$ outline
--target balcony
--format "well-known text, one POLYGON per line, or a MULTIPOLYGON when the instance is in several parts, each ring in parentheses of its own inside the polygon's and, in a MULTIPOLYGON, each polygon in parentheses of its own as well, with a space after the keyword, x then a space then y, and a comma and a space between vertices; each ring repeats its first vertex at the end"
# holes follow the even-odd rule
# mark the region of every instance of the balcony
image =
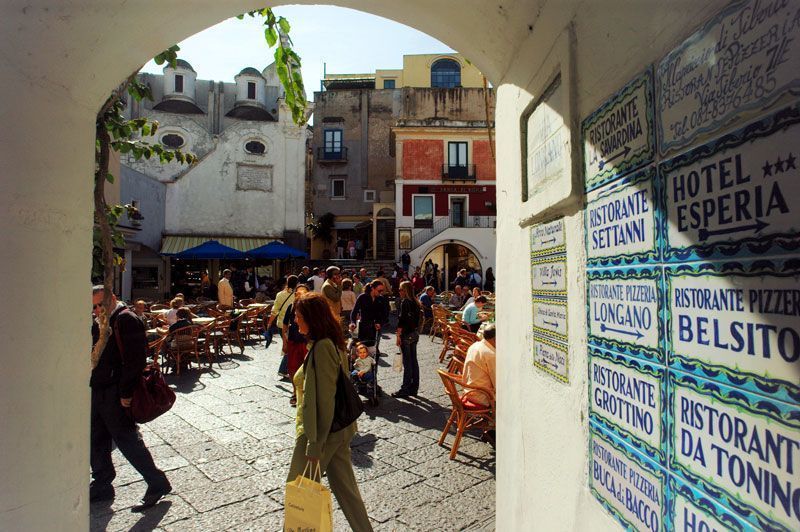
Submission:
POLYGON ((348 160, 348 152, 346 147, 341 147, 337 149, 334 149, 322 147, 318 147, 317 152, 317 161, 321 164, 329 164, 346 163, 348 160))
POLYGON ((467 165, 463 165, 451 166, 447 164, 442 164, 442 181, 476 181, 475 164, 467 165))

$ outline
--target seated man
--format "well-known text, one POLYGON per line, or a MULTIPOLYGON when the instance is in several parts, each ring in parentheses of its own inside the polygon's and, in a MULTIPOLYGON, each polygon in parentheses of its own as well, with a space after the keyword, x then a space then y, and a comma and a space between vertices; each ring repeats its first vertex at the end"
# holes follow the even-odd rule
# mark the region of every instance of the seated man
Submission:
POLYGON ((419 300, 423 307, 424 318, 427 320, 432 318, 433 316, 432 306, 434 301, 435 293, 435 289, 431 286, 426 286, 422 294, 420 295, 419 300))
MULTIPOLYGON (((483 339, 471 345, 468 350, 465 358, 463 376, 463 385, 466 390, 476 386, 487 389, 496 395, 495 378, 496 361, 495 328, 494 324, 490 324, 484 329, 483 339)), ((485 393, 477 390, 469 394, 468 399, 474 403, 486 406, 491 406, 491 398, 485 393)), ((482 440, 494 443, 495 437, 495 430, 489 430, 484 433, 482 440)))
POLYGON ((466 306, 474 302, 477 297, 481 295, 481 292, 479 288, 476 287, 471 290, 471 295, 464 305, 462 309, 463 311, 466 307, 466 306))
POLYGON ((476 298, 473 303, 471 303, 465 307, 462 318, 465 325, 466 324, 471 332, 477 333, 480 328, 481 323, 487 319, 486 315, 480 312, 487 301, 486 297, 481 295, 476 298))
POLYGON ((453 293, 448 301, 448 305, 452 308, 456 309, 460 309, 464 302, 463 294, 463 290, 460 285, 456 285, 453 293))

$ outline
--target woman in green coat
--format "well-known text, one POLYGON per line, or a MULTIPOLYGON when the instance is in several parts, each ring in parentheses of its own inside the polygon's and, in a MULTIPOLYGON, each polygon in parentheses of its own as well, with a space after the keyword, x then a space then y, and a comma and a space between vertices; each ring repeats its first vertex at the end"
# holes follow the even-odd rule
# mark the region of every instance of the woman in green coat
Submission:
POLYGON ((322 472, 327 472, 330 487, 351 527, 356 532, 373 531, 356 482, 351 460, 350 442, 357 429, 355 422, 339 431, 331 433, 330 428, 333 420, 336 388, 339 372, 343 370, 348 374, 348 365, 345 353, 345 342, 338 317, 334 316, 326 300, 321 294, 309 293, 294 302, 295 320, 301 333, 312 342, 305 363, 295 374, 293 381, 297 391, 296 443, 288 475, 287 482, 295 480, 303 471, 307 463, 311 463, 313 471, 318 461, 322 472))

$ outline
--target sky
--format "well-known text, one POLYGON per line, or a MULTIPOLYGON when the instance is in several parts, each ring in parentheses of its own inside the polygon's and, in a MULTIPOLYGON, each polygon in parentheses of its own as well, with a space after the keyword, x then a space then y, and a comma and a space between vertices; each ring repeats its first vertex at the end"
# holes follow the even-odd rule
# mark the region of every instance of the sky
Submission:
MULTIPOLYGON (((403 54, 446 53, 454 51, 437 40, 412 28, 387 19, 353 10, 328 6, 286 6, 273 9, 276 15, 285 17, 291 24, 290 36, 301 59, 304 79, 308 99, 313 101, 313 91, 320 91, 320 81, 323 76, 323 63, 327 63, 327 73, 353 73, 374 72, 376 68, 402 68, 403 54)), ((187 60, 198 74, 198 79, 232 82, 235 75, 244 67, 251 66, 261 70, 273 61, 274 50, 268 49, 263 33, 263 22, 246 16, 243 20, 228 19, 179 43, 178 57, 187 60)), ((151 61, 143 68, 144 72, 161 73, 163 68, 151 61)))

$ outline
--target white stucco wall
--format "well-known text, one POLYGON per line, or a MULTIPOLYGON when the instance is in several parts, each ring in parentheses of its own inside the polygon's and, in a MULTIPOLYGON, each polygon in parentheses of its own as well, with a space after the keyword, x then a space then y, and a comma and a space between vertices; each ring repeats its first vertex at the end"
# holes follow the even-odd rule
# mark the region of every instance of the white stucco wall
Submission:
POLYGON ((168 234, 227 235, 253 236, 266 235, 281 237, 284 231, 302 231, 304 206, 305 139, 302 130, 291 124, 270 122, 247 122, 239 121, 214 139, 211 151, 181 177, 167 186, 165 230, 168 234), (237 168, 239 164, 271 167, 272 183, 270 191, 237 189, 237 168), (248 154, 243 147, 248 140, 259 140, 267 146, 266 154, 262 155, 248 154))
MULTIPOLYGON (((0 336, 3 340, 4 385, 0 391, 0 530, 84 530, 88 529, 89 293, 94 116, 108 93, 131 72, 166 47, 225 18, 262 6, 257 0, 193 0, 149 10, 122 0, 66 1, 5 3, 0 23, 0 118, 15 127, 0 128, 0 155, 5 164, 0 183, 0 274, 6 283, 6 305, 0 306, 0 336), (42 139, 59 139, 41 151, 42 139)), ((466 10, 459 0, 388 2, 337 0, 330 4, 361 9, 408 24, 437 38, 466 55, 497 86, 498 233, 497 270, 498 312, 498 530, 603 530, 620 528, 591 496, 587 487, 586 368, 580 204, 567 210, 570 326, 570 385, 560 385, 532 369, 531 356, 529 298, 528 230, 521 227, 519 113, 540 90, 529 86, 558 34, 574 19, 576 60, 573 71, 576 116, 583 117, 645 66, 655 60, 722 5, 723 1, 643 0, 637 2, 521 1, 514 3, 475 2, 466 10)))

